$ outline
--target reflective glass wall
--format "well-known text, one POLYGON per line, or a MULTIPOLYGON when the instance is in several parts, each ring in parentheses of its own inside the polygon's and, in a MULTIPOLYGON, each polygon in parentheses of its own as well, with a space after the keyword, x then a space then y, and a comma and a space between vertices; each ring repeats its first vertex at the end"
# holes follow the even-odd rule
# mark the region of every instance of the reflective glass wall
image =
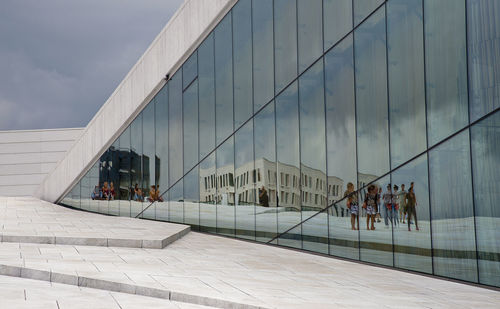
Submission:
POLYGON ((493 286, 500 286, 500 213, 496 205, 500 197, 500 57, 500 4, 490 0, 239 0, 159 92, 60 202, 65 205, 92 212, 189 224, 195 230, 289 247, 493 286))

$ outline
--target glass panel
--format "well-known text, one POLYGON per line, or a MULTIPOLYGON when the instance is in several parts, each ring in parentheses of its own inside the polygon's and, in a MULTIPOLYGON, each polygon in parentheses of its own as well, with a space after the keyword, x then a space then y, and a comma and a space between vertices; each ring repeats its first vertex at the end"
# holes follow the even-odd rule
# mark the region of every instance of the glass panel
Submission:
POLYGON ((234 79, 234 127, 237 128, 252 116, 253 111, 252 94, 252 57, 251 0, 239 0, 232 10, 233 26, 234 79))
MULTIPOLYGON (((279 202, 277 198, 276 166, 275 123, 274 102, 273 102, 260 111, 254 118, 254 130, 255 152, 254 156, 255 160, 255 173, 251 172, 243 176, 243 182, 253 183, 255 184, 253 196, 255 196, 256 212, 255 218, 256 222, 256 241, 267 242, 277 236, 277 203, 279 202)), ((280 206, 285 204, 278 204, 280 206)))
POLYGON ((393 188, 398 185, 397 191, 393 191, 398 204, 397 219, 401 224, 394 231, 394 259, 396 267, 428 273, 432 273, 431 239, 430 228, 429 197, 427 159, 427 155, 422 155, 392 173, 393 188))
POLYGON ((233 94, 232 41, 231 18, 231 14, 228 14, 219 24, 215 29, 215 64, 216 106, 216 139, 218 145, 220 143, 233 132, 233 94))
POLYGON ((90 210, 90 206, 92 194, 94 188, 90 183, 90 171, 88 171, 81 181, 81 209, 89 211, 90 210))
POLYGON ((358 184, 362 191, 356 196, 359 200, 359 211, 356 220, 359 220, 360 244, 360 260, 389 266, 393 266, 393 229, 396 230, 398 224, 396 220, 397 216, 395 206, 391 204, 394 197, 392 193, 392 188, 390 182, 390 175, 374 181, 372 177, 366 177, 362 178, 360 173, 358 180, 358 184), (381 221, 380 215, 383 217, 381 221))
POLYGON ((472 191, 470 154, 469 149, 469 135, 467 130, 440 145, 429 152, 429 160, 432 228, 434 274, 438 275, 477 282, 477 270, 472 191))
POLYGON ((167 193, 169 204, 168 211, 169 221, 171 222, 184 223, 184 214, 183 191, 183 180, 179 180, 178 182, 171 187, 167 193))
POLYGON ((182 99, 181 78, 180 74, 175 74, 168 84, 169 85, 168 114, 168 127, 169 125, 168 136, 169 146, 168 151, 169 155, 168 159, 169 163, 169 184, 171 185, 182 177, 183 173, 183 125, 182 120, 183 112, 182 99))
POLYGON ((200 161, 211 151, 215 148, 215 79, 214 56, 214 39, 212 33, 200 46, 198 50, 199 62, 199 74, 198 78, 199 88, 199 157, 200 161))
MULTIPOLYGON (((326 208, 326 154, 325 121, 323 58, 317 62, 299 78, 300 134, 301 168, 301 195, 304 197, 302 203, 302 219, 309 218, 318 211, 326 208)), ((324 212, 307 221, 302 224, 303 244, 303 248, 308 250, 325 253, 328 253, 328 231, 327 214, 324 212)))
POLYGON ((231 137, 216 149, 216 154, 217 170, 216 174, 217 192, 217 233, 225 235, 234 236, 235 234, 235 213, 234 200, 235 196, 234 185, 234 146, 233 137, 231 137))
MULTIPOLYGON (((153 201, 157 200, 156 192, 155 159, 155 102, 151 101, 142 112, 143 116, 143 155, 142 159, 143 165, 143 183, 144 203, 143 208, 148 207, 153 201)), ((144 218, 155 219, 155 206, 153 204, 140 216, 144 218)))
POLYGON ((119 205, 119 215, 121 216, 130 217, 130 200, 132 197, 132 188, 130 172, 131 167, 130 150, 130 127, 128 127, 121 135, 119 138, 119 180, 120 178, 119 197, 120 200, 119 205))
POLYGON ((468 35, 469 79, 471 92, 470 97, 470 120, 474 121, 488 113, 500 107, 500 16, 500 3, 496 0, 469 0, 467 9, 468 17, 467 21, 468 27, 468 35))
POLYGON ((425 40, 427 103, 429 145, 433 145, 444 138, 464 127, 468 122, 467 89, 466 31, 465 24, 465 5, 463 0, 425 0, 425 40))
POLYGON ((99 164, 99 175, 100 197, 98 200, 98 212, 104 214, 109 214, 109 207, 108 202, 111 196, 110 192, 109 177, 109 159, 108 161, 109 153, 109 148, 100 158, 98 162, 99 164))
POLYGON ((357 26, 361 21, 372 13, 378 6, 382 4, 385 0, 353 0, 354 12, 354 25, 357 26))
MULTIPOLYGON (((157 95, 155 99, 155 143, 156 147, 155 162, 155 176, 158 196, 160 196, 167 190, 169 185, 168 172, 168 94, 167 90, 169 86, 164 86, 162 90, 157 95)), ((163 203, 163 197, 156 205, 150 207, 155 207, 157 220, 168 220, 168 203, 163 203)))
POLYGON ((184 197, 184 224, 190 224, 193 230, 198 230, 200 224, 199 201, 199 175, 198 166, 197 166, 189 172, 183 179, 184 197))
POLYGON ((263 0, 253 0, 252 14, 253 18, 252 22, 253 28, 253 63, 254 89, 254 112, 258 110, 274 96, 274 74, 273 70, 274 66, 273 43, 273 1, 263 0))
POLYGON ((94 212, 98 212, 98 205, 100 199, 102 195, 101 187, 99 184, 99 162, 96 162, 92 167, 87 174, 87 175, 89 179, 89 185, 92 191, 90 195, 89 208, 90 211, 94 212))
POLYGON ((323 12, 324 34, 324 49, 325 51, 336 43, 353 28, 352 11, 352 0, 323 0, 323 12))
POLYGON ((131 150, 130 154, 131 158, 131 177, 133 188, 131 204, 131 216, 134 217, 142 211, 142 204, 144 201, 144 195, 142 181, 142 113, 137 116, 137 117, 132 123, 130 127, 131 137, 131 150))
MULTIPOLYGON (((175 74, 169 83, 169 92, 168 90, 169 97, 168 102, 169 107, 168 111, 169 121, 169 165, 169 185, 172 186, 183 176, 183 125, 182 118, 183 114, 181 80, 181 74, 175 74)), ((169 221, 178 222, 183 222, 183 209, 182 196, 183 194, 182 181, 179 181, 174 187, 170 189, 167 197, 166 197, 169 202, 168 209, 169 221)))
POLYGON ((323 51, 323 40, 322 17, 322 0, 297 0, 297 12, 298 34, 298 53, 299 73, 303 71, 308 67, 319 57, 320 57, 323 51))
POLYGON ((474 185, 474 195, 476 222, 477 244, 479 263, 479 277, 480 283, 492 285, 500 287, 500 245, 499 241, 500 209, 497 204, 500 199, 500 190, 497 189, 500 182, 500 112, 497 112, 473 126, 471 130, 472 144, 472 161, 474 185))
POLYGON ((184 174, 186 173, 194 166, 198 163, 198 92, 198 84, 196 80, 183 94, 183 113, 184 153, 184 174))
POLYGON ((119 215, 119 207, 120 203, 118 195, 120 179, 119 178, 119 138, 113 144, 107 151, 108 155, 107 162, 108 178, 110 190, 109 209, 109 214, 117 216, 119 215))
POLYGON ((274 7, 275 43, 275 92, 277 93, 283 89, 290 82, 297 76, 297 9, 296 0, 274 0, 274 7))
POLYGON ((426 149, 426 129, 425 106, 423 36, 422 15, 422 0, 393 0, 387 3, 387 31, 389 68, 388 66, 389 88, 390 124, 391 150, 391 167, 394 168, 422 152, 426 149))
POLYGON ((355 112, 354 95, 353 43, 351 35, 338 44, 335 48, 325 55, 325 92, 327 120, 326 125, 328 177, 327 183, 328 206, 332 207, 327 211, 330 215, 329 220, 330 254, 359 260, 359 237, 357 231, 352 230, 347 205, 347 199, 343 199, 347 192, 347 186, 351 182, 353 191, 357 188, 355 112))
POLYGON ((196 78, 197 74, 197 51, 195 51, 186 61, 183 65, 182 67, 183 85, 183 89, 184 89, 189 86, 190 83, 196 78))
POLYGON ((279 245, 289 246, 298 248, 302 248, 301 231, 301 196, 300 185, 301 181, 300 166, 299 141, 299 120, 298 97, 298 86, 296 81, 276 98, 276 126, 277 172, 277 181, 279 204, 281 208, 278 214, 278 233, 282 233, 298 224, 300 225, 295 229, 299 236, 290 237, 281 237, 278 241, 279 245), (287 202, 286 197, 287 193, 289 197, 287 202))
POLYGON ((235 172, 234 183, 235 187, 236 219, 236 237, 245 238, 255 240, 255 187, 257 180, 257 171, 255 170, 253 150, 253 121, 247 123, 235 133, 235 172))
POLYGON ((216 173, 215 162, 215 152, 214 152, 201 162, 199 167, 200 209, 200 231, 216 233, 216 221, 217 215, 215 203, 217 196, 216 173))
POLYGON ((386 58, 384 6, 356 29, 354 43, 355 47, 356 109, 358 170, 359 174, 358 181, 367 184, 378 177, 389 171, 388 122, 386 75, 386 58))

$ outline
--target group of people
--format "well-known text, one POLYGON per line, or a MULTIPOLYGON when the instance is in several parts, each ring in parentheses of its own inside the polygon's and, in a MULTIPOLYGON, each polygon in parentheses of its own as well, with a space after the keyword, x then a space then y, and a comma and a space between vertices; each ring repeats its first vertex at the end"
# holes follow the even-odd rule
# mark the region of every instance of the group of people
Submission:
MULTIPOLYGON (((116 195, 113 181, 108 184, 106 180, 102 186, 96 185, 91 195, 91 200, 114 200, 116 195)), ((156 201, 163 202, 164 200, 160 193, 158 185, 151 185, 149 192, 149 196, 147 197, 147 201, 151 202, 151 203, 156 201)), ((132 196, 132 200, 140 202, 144 202, 144 197, 142 189, 136 183, 134 187, 130 189, 132 196)))
POLYGON ((366 211, 367 221, 367 230, 375 230, 374 221, 381 222, 380 218, 383 214, 385 226, 389 226, 389 220, 393 226, 400 225, 400 222, 408 221, 408 231, 411 231, 412 217, 415 221, 416 230, 419 230, 418 225, 416 210, 417 203, 414 191, 414 184, 412 181, 407 192, 403 183, 400 191, 396 184, 391 189, 391 184, 387 184, 386 192, 382 194, 382 189, 373 184, 369 185, 360 210, 360 205, 358 200, 358 196, 354 189, 354 186, 350 181, 347 185, 347 189, 343 196, 346 197, 346 205, 351 215, 351 226, 352 230, 359 230, 359 215, 362 210, 366 211))
POLYGON ((116 193, 114 187, 114 183, 112 182, 109 183, 109 187, 107 181, 105 181, 102 187, 96 185, 91 195, 91 199, 94 200, 114 200, 116 193))

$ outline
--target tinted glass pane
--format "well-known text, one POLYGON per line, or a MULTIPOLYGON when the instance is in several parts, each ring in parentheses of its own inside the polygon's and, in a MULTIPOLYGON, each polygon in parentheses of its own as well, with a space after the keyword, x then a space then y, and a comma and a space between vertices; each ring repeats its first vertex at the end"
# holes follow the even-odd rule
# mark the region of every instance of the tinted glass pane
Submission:
POLYGON ((278 214, 278 233, 282 233, 298 224, 300 225, 294 230, 299 234, 292 237, 279 237, 278 244, 291 247, 302 248, 301 231, 301 204, 302 204, 300 187, 301 179, 300 167, 299 128, 298 86, 296 81, 276 98, 276 131, 277 167, 277 180, 279 204, 282 209, 278 214), (286 197, 287 193, 289 197, 287 202, 286 197))
POLYGON ((184 222, 184 214, 183 191, 183 181, 181 180, 175 184, 171 187, 167 193, 168 203, 168 209, 169 221, 173 222, 182 223, 184 222))
POLYGON ((388 117, 386 77, 386 59, 384 6, 355 30, 355 48, 356 88, 357 140, 359 181, 365 184, 389 171, 388 117))
POLYGON ((169 95, 168 104, 168 122, 169 128, 168 133, 169 149, 168 147, 169 157, 168 159, 169 163, 169 184, 171 185, 183 176, 183 129, 182 118, 183 114, 182 99, 181 74, 175 74, 168 84, 169 88, 168 95, 169 95))
MULTIPOLYGON (((168 188, 168 94, 167 92, 168 86, 165 86, 157 95, 155 99, 155 138, 156 142, 155 157, 155 175, 158 194, 159 195, 163 194, 168 188)), ((155 207, 156 209, 156 220, 168 220, 168 211, 166 203, 157 203, 155 207)))
POLYGON ((87 175, 89 179, 89 185, 91 189, 92 187, 91 200, 89 206, 89 210, 93 212, 98 212, 99 200, 101 197, 101 187, 99 184, 99 162, 96 162, 92 167, 87 174, 87 175))
POLYGON ((183 89, 184 89, 189 86, 190 83, 196 78, 197 74, 197 51, 195 51, 186 61, 183 65, 182 67, 183 83, 183 89))
POLYGON ((297 7, 296 0, 276 0, 274 3, 274 7, 275 47, 275 90, 277 94, 280 91, 291 81, 297 76, 297 7))
POLYGON ((228 14, 219 24, 214 31, 215 37, 215 63, 216 107, 216 136, 217 144, 221 142, 233 132, 233 89, 232 46, 231 14, 228 14))
POLYGON ((131 158, 131 177, 133 189, 132 195, 131 208, 131 216, 135 216, 142 211, 142 204, 144 200, 144 195, 142 183, 142 150, 143 146, 142 131, 142 113, 137 116, 137 117, 132 123, 130 127, 131 137, 131 150, 130 154, 131 158))
POLYGON ((198 88, 198 84, 196 80, 183 94, 183 119, 184 149, 184 173, 186 173, 194 166, 198 163, 198 88))
POLYGON ((469 80, 471 92, 470 97, 470 120, 474 121, 497 108, 500 107, 500 18, 500 3, 496 0, 471 0, 466 2, 468 6, 467 10, 468 16, 467 22, 468 26, 468 34, 469 80))
POLYGON ((216 156, 217 170, 216 174, 217 192, 217 233, 227 235, 234 236, 235 230, 235 211, 234 200, 235 196, 234 185, 234 146, 233 137, 231 137, 216 149, 216 156))
POLYGON ((89 175, 90 171, 88 171, 81 181, 81 209, 86 210, 90 210, 90 205, 92 194, 94 188, 90 186, 90 179, 89 175))
MULTIPOLYGON (((277 232, 277 210, 278 202, 277 197, 276 166, 275 127, 274 102, 267 106, 255 116, 254 121, 255 161, 255 171, 244 176, 243 181, 247 181, 255 184, 256 224, 256 236, 258 241, 268 241, 275 237, 277 232)), ((285 205, 280 203, 279 205, 285 205)))
POLYGON ((246 120, 251 117, 253 111, 252 92, 252 51, 251 6, 251 0, 239 0, 232 10, 233 26, 233 42, 234 64, 234 120, 235 128, 239 127, 246 120))
POLYGON ((119 212, 120 216, 130 217, 130 200, 132 197, 132 188, 130 172, 131 168, 130 147, 130 127, 128 127, 121 135, 119 138, 119 180, 120 178, 119 195, 120 200, 119 207, 119 212))
MULTIPOLYGON (((304 198, 302 202, 302 218, 309 218, 319 210, 326 208, 326 149, 325 126, 324 84, 323 75, 323 60, 321 59, 303 74, 299 79, 300 132, 301 168, 301 194, 304 198)), ((302 224, 303 244, 303 248, 308 250, 325 253, 328 253, 328 237, 327 214, 323 212, 313 218, 302 224)))
POLYGON ((427 101, 428 133, 429 144, 432 145, 466 125, 468 121, 467 92, 467 75, 465 9, 464 0, 426 0, 424 4, 425 12, 425 40, 427 101))
POLYGON ((109 162, 108 158, 109 156, 109 150, 107 150, 100 158, 98 162, 99 164, 99 176, 100 196, 101 196, 98 200, 98 212, 104 214, 109 214, 109 202, 110 196, 109 173, 109 162))
POLYGON ((198 50, 199 64, 199 75, 198 79, 199 85, 199 144, 200 160, 215 148, 215 79, 214 56, 214 45, 213 34, 210 34, 207 38, 200 46, 198 50))
POLYGON ((200 205, 200 230, 207 232, 216 232, 216 220, 217 216, 215 202, 217 198, 216 172, 215 163, 215 152, 200 163, 199 171, 200 205))
POLYGON ((471 169, 468 131, 464 131, 429 152, 430 189, 431 203, 433 251, 434 257, 433 261, 435 274, 469 281, 477 281, 477 273, 476 250, 474 226, 471 169))
POLYGON ((477 244, 479 263, 479 279, 481 283, 497 286, 500 286, 500 262, 498 258, 500 254, 499 232, 500 212, 498 205, 500 198, 500 190, 498 190, 500 182, 500 111, 496 113, 475 125, 471 128, 472 146, 472 159, 474 186, 474 195, 476 222, 477 244))
POLYGON ((387 3, 387 31, 389 68, 388 66, 389 88, 390 125, 391 149, 391 164, 393 168, 422 152, 426 149, 426 130, 425 107, 423 36, 422 11, 422 0, 394 0, 387 3))
POLYGON ((378 6, 382 4, 385 0, 353 0, 354 12, 354 24, 355 26, 359 24, 362 20, 371 14, 378 6))
POLYGON ((325 56, 325 84, 327 143, 327 170, 328 180, 327 189, 329 212, 330 254, 357 259, 359 258, 358 232, 351 229, 350 218, 344 193, 347 189, 347 183, 353 184, 353 191, 357 187, 355 114, 354 93, 353 45, 352 36, 349 36, 325 56))
POLYGON ((322 0, 297 0, 298 39, 298 54, 299 72, 303 71, 315 61, 322 54, 323 48, 322 9, 322 0))
POLYGON ((119 176, 119 140, 118 138, 108 150, 107 164, 109 187, 110 187, 109 204, 109 214, 119 216, 119 205, 120 203, 118 193, 119 185, 120 181, 119 176))
POLYGON ((254 112, 260 108, 272 98, 274 94, 274 75, 273 68, 274 68, 273 59, 273 2, 266 0, 253 0, 252 13, 253 18, 252 22, 253 28, 253 53, 254 97, 254 112))
POLYGON ((193 169, 183 178, 184 200, 184 223, 192 225, 192 230, 198 230, 199 224, 199 216, 200 218, 199 209, 199 175, 198 166, 193 169))
MULTIPOLYGON (((154 199, 156 190, 155 173, 155 105, 153 100, 143 111, 143 155, 142 159, 143 167, 143 180, 144 208, 150 206, 150 199, 154 199)), ((145 210, 141 217, 152 219, 155 219, 155 207, 152 206, 145 210)))
POLYGON ((323 0, 323 12, 324 34, 324 49, 325 51, 336 43, 351 30, 353 25, 352 16, 352 0, 323 0))
POLYGON ((402 167, 392 173, 392 180, 393 184, 398 186, 397 191, 392 190, 398 204, 397 219, 401 224, 394 231, 394 255, 395 265, 393 266, 428 273, 432 273, 431 239, 430 228, 429 200, 427 154, 419 157, 402 167))
POLYGON ((235 133, 235 175, 234 179, 236 212, 236 236, 249 239, 255 239, 255 187, 257 179, 253 155, 253 121, 247 123, 235 133))

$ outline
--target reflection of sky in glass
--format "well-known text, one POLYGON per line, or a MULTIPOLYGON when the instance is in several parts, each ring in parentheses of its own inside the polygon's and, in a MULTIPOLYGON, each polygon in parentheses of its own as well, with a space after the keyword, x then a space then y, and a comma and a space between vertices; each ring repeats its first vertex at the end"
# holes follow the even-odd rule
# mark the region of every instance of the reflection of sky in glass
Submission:
POLYGON ((255 144, 255 159, 265 158, 272 162, 275 161, 275 129, 274 125, 275 121, 274 116, 274 105, 275 104, 271 103, 267 106, 256 115, 254 119, 254 126, 255 134, 254 138, 255 144))
POLYGON ((171 184, 178 180, 183 175, 182 138, 182 82, 180 74, 176 73, 169 83, 169 127, 169 179, 171 184))
POLYGON ((214 46, 213 33, 211 33, 200 46, 198 50, 198 65, 199 72, 198 76, 199 90, 199 150, 200 154, 199 159, 201 159, 215 148, 215 107, 214 62, 214 46))
POLYGON ((143 110, 143 141, 144 165, 144 177, 150 176, 148 180, 144 178, 145 185, 149 183, 151 185, 155 184, 155 140, 154 127, 155 129, 154 100, 143 110), (148 173, 146 176, 146 171, 148 173))
POLYGON ((276 138, 278 161, 282 163, 293 165, 297 167, 299 166, 299 140, 298 101, 297 81, 292 84, 276 98, 276 138))
POLYGON ((183 119, 184 131, 183 129, 184 137, 184 173, 198 163, 198 87, 197 79, 195 80, 183 94, 183 119))
POLYGON ((235 167, 236 169, 240 167, 249 162, 253 161, 253 130, 252 121, 251 120, 235 133, 235 167))

